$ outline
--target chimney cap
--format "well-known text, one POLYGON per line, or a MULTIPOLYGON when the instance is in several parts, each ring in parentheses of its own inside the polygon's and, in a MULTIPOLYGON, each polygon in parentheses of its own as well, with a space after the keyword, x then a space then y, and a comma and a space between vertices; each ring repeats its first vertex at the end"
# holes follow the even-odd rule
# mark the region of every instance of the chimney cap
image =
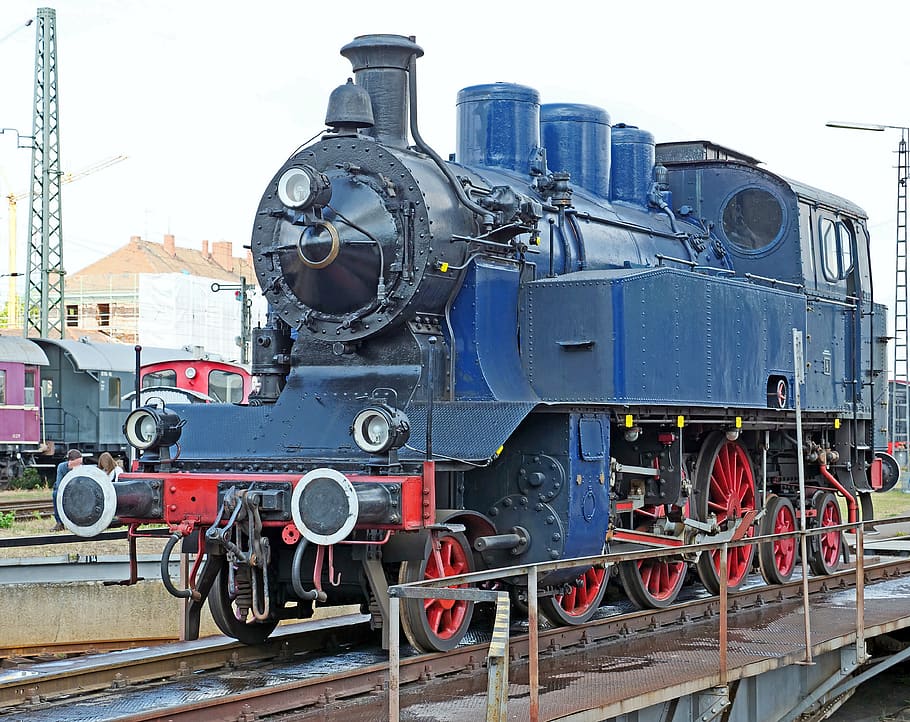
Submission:
POLYGON ((390 68, 404 70, 408 68, 411 56, 421 57, 424 53, 423 49, 415 43, 413 39, 405 36, 390 34, 370 34, 358 36, 342 48, 340 54, 345 57, 351 62, 355 73, 367 69, 390 68))

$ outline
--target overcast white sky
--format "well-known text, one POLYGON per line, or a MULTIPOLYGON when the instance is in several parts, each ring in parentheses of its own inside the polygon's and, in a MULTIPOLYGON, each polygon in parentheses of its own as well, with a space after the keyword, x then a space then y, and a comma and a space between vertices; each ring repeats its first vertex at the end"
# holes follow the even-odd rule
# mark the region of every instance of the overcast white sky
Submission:
MULTIPOLYGON (((60 0, 49 4, 57 13, 62 168, 72 173, 122 153, 129 159, 63 187, 64 265, 70 274, 139 235, 159 242, 166 231, 175 234, 178 245, 198 248, 202 239, 248 243, 253 216, 266 183, 291 151, 322 129, 328 93, 351 75, 350 65, 337 51, 357 35, 376 32, 414 35, 426 54, 418 63, 419 121, 422 136, 444 157, 454 150, 454 98, 461 87, 495 81, 517 82, 539 89, 543 102, 583 102, 606 108, 614 122, 632 123, 653 132, 659 142, 704 138, 757 157, 771 170, 851 199, 869 212, 876 269, 876 297, 893 306, 898 131, 875 133, 824 128, 828 119, 910 126, 908 33, 910 1, 768 0, 761 2, 669 1, 551 3, 536 0, 450 3, 360 0, 331 3, 273 0, 237 4, 202 0, 60 0)), ((0 125, 31 134, 36 26, 8 34, 36 13, 40 3, 5 0, 0 5, 0 125)), ((31 176, 30 157, 9 134, 0 136, 0 194, 27 192, 31 176)), ((17 271, 25 272, 28 203, 20 205, 17 271)), ((0 269, 7 265, 7 204, 0 203, 0 269)))

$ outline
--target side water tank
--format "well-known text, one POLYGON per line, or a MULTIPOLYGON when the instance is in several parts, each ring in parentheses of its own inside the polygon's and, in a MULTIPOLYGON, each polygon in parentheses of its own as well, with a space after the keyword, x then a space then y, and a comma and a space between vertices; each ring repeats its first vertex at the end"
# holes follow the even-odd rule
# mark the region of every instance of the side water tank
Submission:
POLYGON ((532 88, 512 83, 495 83, 468 87, 459 91, 457 98, 456 136, 456 160, 464 165, 502 168, 525 174, 529 173, 531 157, 539 147, 539 119, 540 115, 539 92, 532 88))
POLYGON ((635 127, 622 124, 613 125, 611 140, 612 158, 610 187, 611 191, 610 200, 631 203, 646 207, 653 176, 653 169, 655 162, 655 144, 653 134, 635 127))
POLYGON ((599 107, 581 104, 543 104, 540 109, 541 142, 547 153, 547 166, 550 171, 556 172, 569 171, 571 183, 605 199, 609 197, 611 156, 611 137, 610 118, 607 112, 599 107))

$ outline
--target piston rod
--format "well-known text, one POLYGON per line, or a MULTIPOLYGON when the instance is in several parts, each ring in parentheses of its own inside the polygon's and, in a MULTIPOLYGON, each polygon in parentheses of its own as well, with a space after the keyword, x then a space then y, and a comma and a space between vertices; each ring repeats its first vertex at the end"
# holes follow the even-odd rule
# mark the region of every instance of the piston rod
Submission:
POLYGON ((512 554, 517 555, 522 553, 528 546, 530 542, 530 536, 525 528, 519 527, 513 527, 510 533, 494 535, 482 536, 475 539, 474 544, 474 549, 479 552, 502 549, 510 550, 512 554))

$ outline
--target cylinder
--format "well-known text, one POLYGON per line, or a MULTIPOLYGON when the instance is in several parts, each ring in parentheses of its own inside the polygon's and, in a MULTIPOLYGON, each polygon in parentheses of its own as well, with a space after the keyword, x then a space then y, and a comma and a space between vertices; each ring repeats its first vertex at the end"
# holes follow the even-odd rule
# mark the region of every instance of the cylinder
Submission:
POLYGON ((636 127, 618 124, 612 127, 611 140, 611 171, 610 182, 611 200, 634 204, 645 207, 648 203, 648 196, 651 185, 655 160, 655 145, 653 135, 636 127))
POLYGON ((366 90, 371 99, 374 127, 363 132, 383 143, 398 148, 407 148, 408 109, 407 70, 412 55, 421 57, 424 51, 409 38, 397 35, 375 34, 359 36, 342 48, 340 53, 352 63, 356 84, 366 90))
POLYGON ((542 144, 546 151, 548 170, 556 172, 565 171, 569 173, 571 183, 605 199, 609 197, 611 156, 611 135, 610 118, 607 112, 599 107, 581 104, 544 104, 540 108, 540 135, 542 144))
POLYGON ((529 173, 531 159, 539 147, 539 120, 540 116, 539 93, 533 88, 511 83, 494 83, 468 87, 460 90, 457 97, 456 134, 456 160, 464 165, 499 168, 510 170, 525 174, 529 173))

